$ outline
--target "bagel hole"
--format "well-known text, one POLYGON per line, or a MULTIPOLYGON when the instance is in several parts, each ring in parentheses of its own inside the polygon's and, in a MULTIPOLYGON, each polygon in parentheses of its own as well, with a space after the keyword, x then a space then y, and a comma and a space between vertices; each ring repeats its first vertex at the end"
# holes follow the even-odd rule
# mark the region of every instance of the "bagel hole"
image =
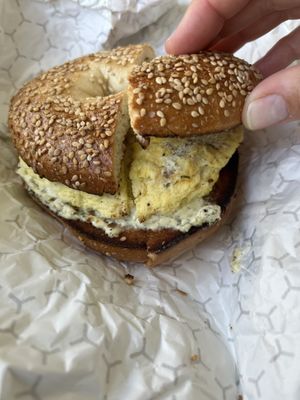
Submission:
POLYGON ((128 84, 128 70, 123 67, 116 66, 113 68, 109 65, 97 63, 93 63, 88 71, 82 71, 76 74, 73 79, 74 83, 68 91, 68 94, 76 100, 82 100, 86 98, 97 97, 106 97, 121 92, 127 88, 128 84))

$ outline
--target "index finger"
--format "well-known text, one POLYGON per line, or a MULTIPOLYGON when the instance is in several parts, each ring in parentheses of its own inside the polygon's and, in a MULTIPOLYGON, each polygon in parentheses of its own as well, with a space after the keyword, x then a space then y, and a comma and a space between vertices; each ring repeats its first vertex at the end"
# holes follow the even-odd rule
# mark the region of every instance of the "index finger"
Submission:
POLYGON ((167 41, 166 44, 166 51, 173 54, 188 53, 196 52, 208 46, 208 45, 218 34, 224 25, 225 21, 231 18, 246 6, 250 0, 193 0, 179 25, 175 31, 167 41))

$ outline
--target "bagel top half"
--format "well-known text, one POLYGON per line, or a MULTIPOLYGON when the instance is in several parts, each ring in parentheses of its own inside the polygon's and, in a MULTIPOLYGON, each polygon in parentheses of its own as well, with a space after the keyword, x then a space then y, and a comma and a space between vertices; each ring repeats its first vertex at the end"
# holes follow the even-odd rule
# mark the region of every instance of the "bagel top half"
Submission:
POLYGON ((21 159, 40 176, 52 181, 60 182, 72 188, 93 194, 109 193, 114 194, 118 191, 120 166, 123 154, 123 142, 129 126, 126 89, 128 84, 127 78, 134 66, 154 57, 154 53, 151 47, 146 45, 136 45, 86 56, 53 68, 29 82, 20 90, 12 100, 9 115, 9 125, 13 140, 21 159))
POLYGON ((149 62, 135 67, 129 78, 129 106, 132 128, 140 138, 150 136, 168 137, 172 136, 184 138, 225 131, 233 128, 240 124, 242 112, 246 97, 263 77, 252 65, 229 54, 202 52, 198 54, 174 56, 170 55, 154 58, 149 62))

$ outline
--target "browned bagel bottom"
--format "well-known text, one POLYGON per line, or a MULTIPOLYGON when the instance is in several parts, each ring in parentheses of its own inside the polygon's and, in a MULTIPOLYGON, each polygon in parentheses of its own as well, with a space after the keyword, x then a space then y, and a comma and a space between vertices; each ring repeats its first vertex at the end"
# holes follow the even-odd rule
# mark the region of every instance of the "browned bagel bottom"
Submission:
POLYGON ((238 169, 238 152, 236 152, 225 167, 221 170, 219 178, 214 187, 209 199, 221 206, 222 212, 222 216, 221 220, 211 226, 205 225, 198 227, 193 227, 186 233, 170 229, 164 229, 157 231, 147 230, 129 230, 121 232, 118 237, 110 237, 101 229, 95 227, 91 224, 77 220, 68 220, 58 216, 36 198, 32 192, 28 192, 34 200, 46 211, 54 217, 70 230, 73 235, 78 239, 87 247, 92 249, 97 252, 110 256, 122 261, 140 262, 145 264, 150 267, 156 266, 179 256, 210 236, 224 223, 228 216, 235 196, 235 191, 238 169))

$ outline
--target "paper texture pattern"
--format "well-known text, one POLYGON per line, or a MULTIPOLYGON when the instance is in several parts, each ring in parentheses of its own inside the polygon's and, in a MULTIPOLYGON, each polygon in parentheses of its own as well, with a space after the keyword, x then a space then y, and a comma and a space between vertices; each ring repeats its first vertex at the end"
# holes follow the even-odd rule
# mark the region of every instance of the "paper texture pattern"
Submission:
MULTIPOLYGON (((266 131, 248 134, 241 150, 241 170, 237 204, 231 220, 215 236, 171 264, 151 270, 132 264, 120 263, 87 251, 74 242, 60 225, 40 210, 27 196, 15 171, 17 159, 7 132, 7 115, 10 98, 22 84, 40 71, 78 56, 122 43, 146 41, 152 44, 162 53, 164 41, 176 25, 184 10, 184 2, 149 0, 104 1, 96 0, 61 0, 45 1, 23 0, 0 0, 0 202, 1 206, 0 241, 0 400, 96 400, 197 399, 226 400, 237 399, 241 393, 246 400, 298 400, 300 396, 299 372, 300 356, 300 124, 296 123, 266 131), (123 279, 126 272, 135 276, 134 284, 130 286, 123 279)), ((240 55, 254 62, 280 37, 289 32, 297 23, 289 21, 256 43, 247 45, 240 55)))

